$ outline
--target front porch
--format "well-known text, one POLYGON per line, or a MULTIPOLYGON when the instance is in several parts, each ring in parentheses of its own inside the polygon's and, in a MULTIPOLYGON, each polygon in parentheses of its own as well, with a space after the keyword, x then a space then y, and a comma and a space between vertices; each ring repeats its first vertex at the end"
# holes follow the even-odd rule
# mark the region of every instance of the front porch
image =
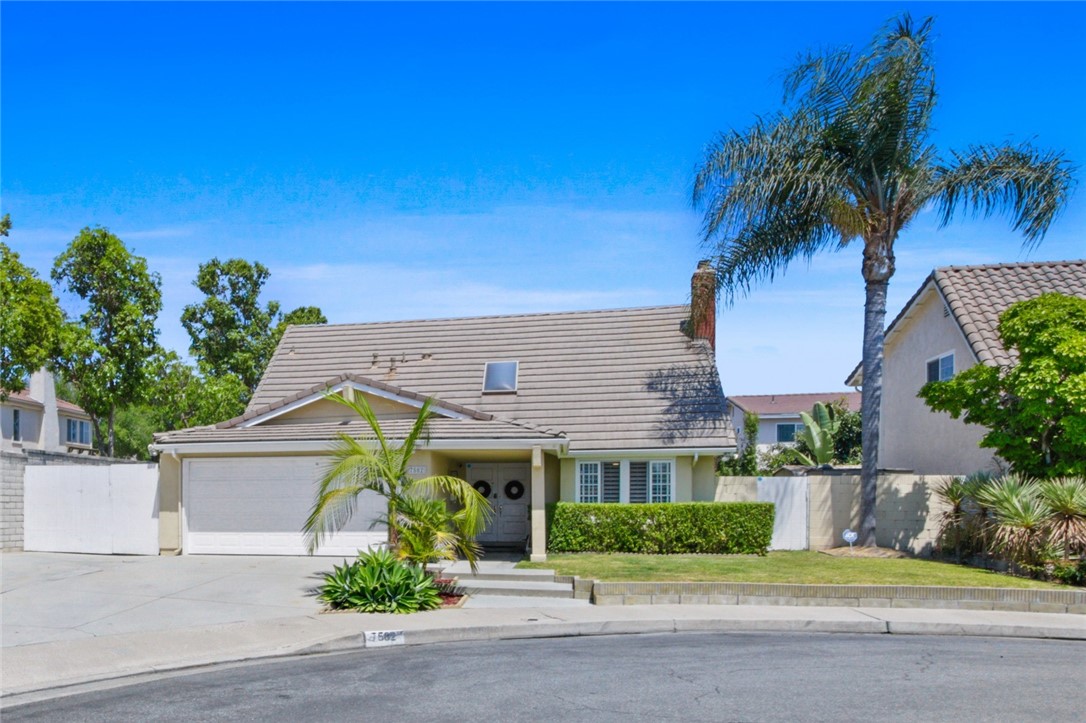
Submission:
MULTIPOLYGON (((532 562, 545 562, 547 545, 546 506, 560 500, 560 473, 558 457, 544 451, 540 445, 527 449, 488 450, 478 449, 427 451, 421 454, 430 456, 426 463, 427 473, 445 473, 465 479, 489 501, 494 516, 478 540, 488 553, 505 552, 519 554, 526 553, 532 562)), ((492 553, 488 558, 495 559, 492 553)))

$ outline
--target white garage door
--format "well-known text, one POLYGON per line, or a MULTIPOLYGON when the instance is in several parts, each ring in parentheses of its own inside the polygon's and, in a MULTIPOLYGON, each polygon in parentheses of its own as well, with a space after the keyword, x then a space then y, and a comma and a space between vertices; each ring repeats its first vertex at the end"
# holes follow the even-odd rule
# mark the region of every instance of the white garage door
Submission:
MULTIPOLYGON (((190 554, 301 555, 307 554, 301 530, 313 503, 317 482, 327 461, 320 457, 276 457, 272 458, 222 458, 184 461, 182 486, 183 552, 190 554)), ((343 530, 327 539, 317 551, 318 555, 354 556, 360 550, 386 541, 385 525, 370 526, 384 512, 384 499, 368 491, 358 497, 352 519, 343 530)))

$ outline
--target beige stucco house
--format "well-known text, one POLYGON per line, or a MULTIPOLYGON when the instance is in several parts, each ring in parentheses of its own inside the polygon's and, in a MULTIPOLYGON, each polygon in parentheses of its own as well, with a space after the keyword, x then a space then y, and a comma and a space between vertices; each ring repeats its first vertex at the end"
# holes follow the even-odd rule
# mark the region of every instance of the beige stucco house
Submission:
POLYGON ((10 394, 0 402, 0 451, 16 453, 29 450, 60 453, 91 453, 93 449, 93 431, 89 414, 80 407, 67 401, 57 399, 54 380, 51 374, 43 369, 31 375, 27 388, 10 394))
POLYGON ((756 446, 759 452, 764 452, 777 444, 791 445, 796 441, 796 435, 804 428, 800 412, 810 412, 815 404, 820 402, 827 405, 834 402, 842 402, 850 411, 859 412, 861 393, 852 391, 794 394, 748 395, 727 396, 726 408, 740 447, 745 443, 744 417, 747 412, 756 413, 759 418, 756 446))
MULTIPOLYGON (((468 480, 489 499, 496 515, 480 539, 484 545, 523 548, 529 539, 533 560, 546 557, 545 505, 561 500, 632 503, 714 499, 716 456, 734 450, 735 436, 727 419, 714 354, 714 271, 704 263, 693 277, 695 307, 708 309, 692 324, 690 305, 630 309, 376 323, 290 327, 283 337, 244 415, 218 425, 158 434, 153 446, 160 459, 160 533, 162 550, 188 553, 301 554, 304 550, 300 529, 313 501, 315 483, 327 463, 329 446, 342 433, 361 435, 364 424, 324 394, 362 395, 379 416, 385 436, 402 439, 425 399, 433 400, 430 435, 411 462, 411 474, 453 474, 468 480)), ((383 528, 372 523, 382 510, 379 498, 361 498, 351 523, 319 550, 320 554, 348 555, 384 539, 383 528)))
MULTIPOLYGON (((1014 364, 1013 350, 1004 349, 997 334, 998 318, 1011 304, 1052 292, 1086 297, 1086 260, 935 268, 886 330, 879 452, 880 468, 910 470, 927 475, 958 475, 981 471, 995 471, 1002 466, 991 450, 978 446, 986 428, 956 420, 945 413, 932 411, 916 394, 927 381, 945 379, 978 363, 1003 366, 1014 364)), ((862 384, 862 370, 858 366, 845 382, 850 385, 862 384)))

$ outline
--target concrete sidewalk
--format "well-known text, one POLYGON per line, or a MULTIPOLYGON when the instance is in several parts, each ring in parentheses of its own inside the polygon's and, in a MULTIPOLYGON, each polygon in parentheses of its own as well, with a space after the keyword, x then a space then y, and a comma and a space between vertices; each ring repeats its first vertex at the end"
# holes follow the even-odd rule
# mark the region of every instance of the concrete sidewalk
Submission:
POLYGON ((30 553, 3 554, 3 705, 66 694, 91 683, 212 664, 365 648, 367 632, 403 631, 402 644, 413 645, 472 640, 693 631, 783 631, 1004 636, 1086 640, 1086 615, 903 608, 676 605, 627 606, 551 605, 547 602, 493 598, 478 606, 408 615, 324 614, 310 592, 333 561, 309 558, 128 558, 30 553))

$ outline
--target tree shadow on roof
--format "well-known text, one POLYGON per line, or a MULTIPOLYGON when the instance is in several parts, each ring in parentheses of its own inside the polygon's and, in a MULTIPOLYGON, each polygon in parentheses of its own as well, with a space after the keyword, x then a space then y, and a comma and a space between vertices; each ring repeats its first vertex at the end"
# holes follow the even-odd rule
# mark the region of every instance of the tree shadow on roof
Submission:
POLYGON ((678 365, 648 373, 646 381, 646 390, 660 395, 668 404, 655 427, 658 439, 667 446, 682 440, 726 435, 730 427, 726 417, 724 399, 718 374, 712 364, 696 367, 678 365))

